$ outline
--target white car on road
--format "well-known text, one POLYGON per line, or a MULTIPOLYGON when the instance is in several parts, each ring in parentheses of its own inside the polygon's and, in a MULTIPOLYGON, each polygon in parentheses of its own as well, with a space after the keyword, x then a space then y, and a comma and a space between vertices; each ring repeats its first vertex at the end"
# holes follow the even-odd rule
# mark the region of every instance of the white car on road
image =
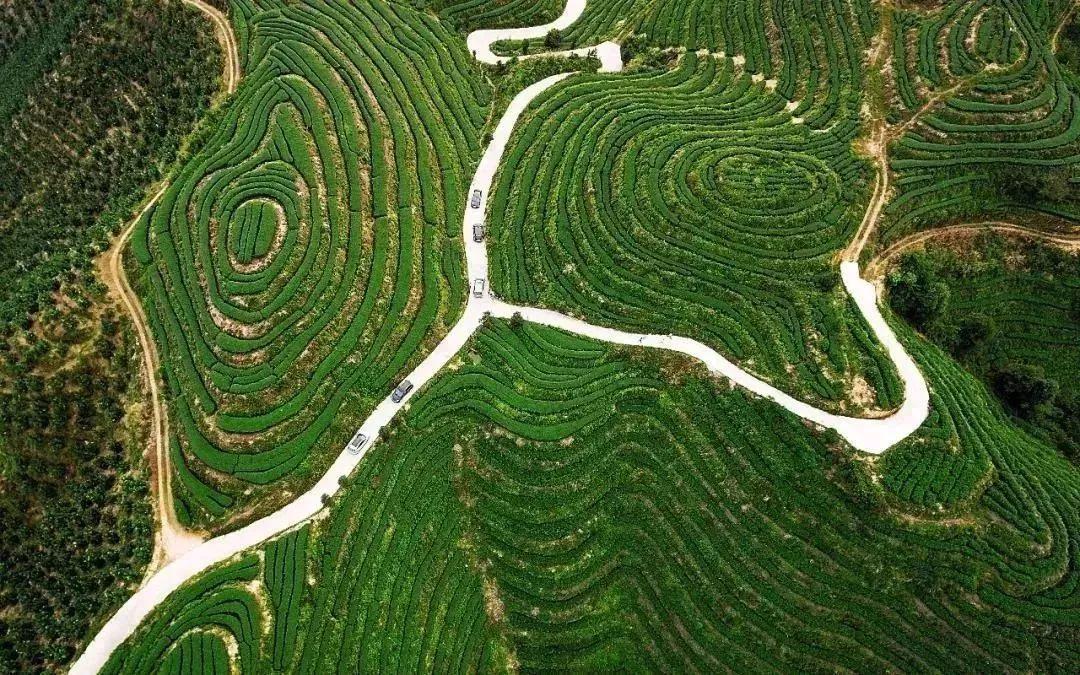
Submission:
POLYGON ((367 443, 369 439, 368 436, 360 431, 357 431, 347 445, 347 449, 350 453, 355 455, 360 453, 362 449, 367 443))

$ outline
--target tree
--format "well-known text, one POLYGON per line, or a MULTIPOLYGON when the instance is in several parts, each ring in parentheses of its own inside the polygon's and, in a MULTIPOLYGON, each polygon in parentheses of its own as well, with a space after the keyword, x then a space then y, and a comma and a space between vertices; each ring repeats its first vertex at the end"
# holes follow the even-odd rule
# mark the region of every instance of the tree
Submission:
POLYGON ((898 313, 919 329, 925 331, 943 314, 948 305, 950 290, 948 284, 941 280, 928 257, 918 252, 904 256, 898 269, 890 273, 887 279, 890 306, 898 313))
POLYGON ((1005 196, 1007 200, 1024 206, 1033 206, 1043 202, 1055 202, 1072 201, 1077 199, 1076 191, 1071 182, 1070 167, 1052 167, 1048 168, 1018 167, 1006 165, 998 168, 993 174, 992 181, 996 189, 1005 196))
POLYGON ((985 314, 976 312, 961 321, 957 328, 956 335, 955 352, 969 352, 996 333, 996 326, 992 319, 985 314))
POLYGON ((1042 406, 1054 400, 1058 390, 1057 382, 1047 377, 1040 367, 1023 363, 1010 363, 994 373, 991 379, 994 390, 1003 402, 1024 417, 1030 417, 1042 406))
POLYGON ((557 29, 553 28, 545 35, 544 44, 548 49, 555 49, 559 47, 562 39, 561 32, 557 29))

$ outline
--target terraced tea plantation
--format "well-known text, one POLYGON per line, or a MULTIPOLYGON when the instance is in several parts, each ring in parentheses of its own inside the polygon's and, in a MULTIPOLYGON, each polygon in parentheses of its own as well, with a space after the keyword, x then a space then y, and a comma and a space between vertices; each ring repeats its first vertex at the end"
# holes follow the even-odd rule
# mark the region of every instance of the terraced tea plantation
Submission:
POLYGON ((176 505, 181 521, 203 525, 226 517, 264 493, 259 488, 285 479, 301 481, 321 470, 399 373, 442 336, 461 308, 465 291, 458 226, 469 167, 478 153, 488 89, 462 47, 437 21, 400 5, 378 2, 359 5, 237 2, 232 11, 244 51, 244 79, 234 99, 204 132, 201 146, 140 226, 134 248, 170 394, 176 505))
POLYGON ((743 64, 746 72, 776 83, 776 92, 790 102, 795 113, 811 128, 848 137, 856 132, 856 118, 866 78, 863 66, 864 53, 880 26, 879 10, 868 0, 841 0, 831 3, 802 0, 780 3, 762 3, 751 0, 692 0, 680 3, 663 0, 590 0, 581 19, 561 35, 565 42, 579 46, 613 38, 632 47, 652 46, 663 48, 723 54, 743 64))
POLYGON ((1080 216, 1080 105, 1077 73, 1065 69, 1054 56, 1055 36, 1071 4, 1066 0, 1039 2, 968 2, 952 0, 930 15, 917 11, 898 11, 893 19, 893 65, 895 88, 890 116, 909 125, 891 152, 891 168, 896 172, 898 195, 890 202, 881 235, 884 244, 948 218, 961 218, 987 212, 988 207, 1031 210, 1075 220, 1080 216))
POLYGON ((936 384, 935 417, 913 442, 922 459, 936 453, 935 439, 952 437, 984 472, 959 484, 952 465, 940 461, 916 478, 887 460, 882 484, 921 485, 911 498, 947 490, 970 503, 954 525, 935 524, 935 516, 898 519, 884 508, 898 497, 877 481, 879 468, 845 454, 830 434, 815 433, 772 405, 704 377, 690 362, 649 352, 635 354, 547 329, 495 322, 480 331, 457 369, 437 380, 368 460, 324 519, 267 547, 263 558, 252 555, 208 574, 170 600, 110 665, 113 672, 147 672, 165 654, 201 653, 207 661, 235 641, 243 672, 290 671, 558 669, 751 670, 1050 670, 1078 662, 1074 599, 1078 472, 1047 447, 1018 431, 972 379, 934 348, 921 347, 917 356, 936 384))
POLYGON ((182 521, 219 534, 163 566, 97 634, 72 672, 404 672, 1080 672, 1080 469, 1062 453, 1069 420, 1052 429, 1024 419, 950 340, 972 337, 980 313, 1024 325, 999 334, 1009 355, 1032 353, 1053 342, 1042 364, 1070 374, 1077 362, 1075 289, 1077 257, 1054 248, 1052 272, 1017 273, 1036 253, 1003 247, 993 268, 963 247, 927 275, 918 258, 884 255, 911 240, 933 250, 943 227, 1000 218, 1055 247, 1071 247, 1080 226, 1080 79, 1057 54, 1075 8, 1065 0, 784 0, 407 0, 231 0, 227 5, 244 61, 241 88, 197 133, 188 160, 136 232, 134 253, 166 380, 176 507, 182 521), (520 62, 506 57, 599 46, 596 60, 520 62), (406 372, 416 388, 389 393, 406 372), (586 61, 604 72, 565 72, 586 61), (531 27, 514 33, 473 28, 531 27))
POLYGON ((841 288, 832 258, 852 235, 866 203, 851 197, 865 192, 866 169, 836 133, 819 134, 795 122, 782 97, 738 71, 728 60, 688 52, 669 70, 631 75, 578 78, 537 102, 511 144, 492 203, 492 283, 497 294, 519 304, 539 304, 586 317, 591 321, 640 332, 667 332, 694 337, 734 357, 744 366, 809 401, 853 403, 855 408, 891 408, 899 403, 900 393, 891 364, 868 336, 868 329, 841 288), (850 400, 848 384, 854 378, 872 385, 862 398, 850 400))
POLYGON ((888 275, 889 299, 900 315, 910 314, 912 308, 901 300, 914 285, 935 287, 944 292, 944 300, 930 314, 912 318, 929 338, 949 351, 958 361, 983 380, 1024 427, 1056 447, 1075 462, 1080 460, 1080 259, 1075 252, 1062 251, 1058 247, 995 234, 962 236, 950 242, 935 242, 933 248, 904 257, 888 275))

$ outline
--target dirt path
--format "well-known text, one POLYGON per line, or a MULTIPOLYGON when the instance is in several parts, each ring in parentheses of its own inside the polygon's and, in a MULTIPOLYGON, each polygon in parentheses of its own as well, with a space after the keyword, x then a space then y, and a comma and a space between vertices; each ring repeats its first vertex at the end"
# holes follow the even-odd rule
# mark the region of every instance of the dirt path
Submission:
POLYGON ((887 150, 890 139, 887 126, 881 121, 875 125, 869 137, 862 144, 861 150, 873 160, 876 172, 873 192, 862 220, 852 240, 842 253, 842 261, 857 263, 865 246, 871 235, 876 229, 880 216, 888 197, 890 182, 890 173, 888 165, 887 150))
POLYGON ((184 3, 197 9, 207 15, 214 24, 217 38, 221 46, 224 58, 223 87, 224 93, 229 94, 235 92, 241 77, 240 62, 236 40, 230 22, 223 12, 202 0, 183 0, 184 3))
POLYGON ((1069 22, 1072 16, 1080 5, 1080 2, 1074 2, 1070 9, 1066 12, 1061 21, 1055 30, 1051 38, 1050 47, 1051 53, 1056 54, 1058 46, 1059 37, 1063 29, 1069 22))
MULTIPOLYGON (((176 519, 171 488, 172 473, 169 462, 168 421, 158 376, 160 362, 151 331, 140 301, 130 285, 123 264, 123 253, 139 221, 157 202, 169 186, 161 186, 119 235, 97 263, 102 280, 130 317, 140 346, 151 406, 151 423, 150 446, 148 455, 155 497, 154 503, 157 528, 153 558, 146 571, 146 579, 163 566, 202 542, 204 537, 185 529, 176 519)), ((224 55, 223 92, 227 95, 235 91, 240 79, 240 64, 236 40, 228 20, 221 11, 201 0, 183 0, 186 4, 206 14, 215 25, 215 33, 224 55)))
POLYGON ((950 236, 975 234, 985 232, 996 232, 1014 236, 1048 242, 1072 251, 1080 251, 1080 230, 1074 233, 1056 232, 1049 232, 1004 221, 985 221, 985 222, 951 225, 911 234, 895 242, 883 251, 875 255, 866 267, 868 277, 875 278, 882 276, 889 262, 904 252, 921 245, 931 239, 950 236))
MULTIPOLYGON (((931 94, 925 103, 905 121, 892 124, 886 122, 883 107, 888 99, 882 98, 876 102, 877 109, 871 113, 870 132, 856 143, 856 150, 874 163, 876 175, 873 191, 863 218, 850 243, 841 253, 841 261, 858 263, 862 253, 877 227, 883 210, 888 201, 891 177, 888 158, 889 146, 916 125, 924 115, 937 107, 962 90, 973 85, 978 80, 976 75, 958 81, 950 87, 931 94)), ((870 69, 884 73, 888 68, 888 58, 892 51, 891 30, 887 23, 883 29, 885 37, 878 41, 870 56, 870 69)))
POLYGON ((151 427, 149 461, 155 495, 155 517, 157 524, 153 558, 146 571, 147 577, 162 565, 198 544, 204 539, 198 535, 187 531, 177 520, 172 506, 171 475, 168 460, 168 425, 163 403, 159 378, 159 359, 147 319, 141 304, 129 283, 123 266, 123 251, 139 221, 164 194, 166 187, 161 187, 116 239, 99 263, 99 270, 103 281, 131 318, 143 357, 143 368, 151 403, 151 427))

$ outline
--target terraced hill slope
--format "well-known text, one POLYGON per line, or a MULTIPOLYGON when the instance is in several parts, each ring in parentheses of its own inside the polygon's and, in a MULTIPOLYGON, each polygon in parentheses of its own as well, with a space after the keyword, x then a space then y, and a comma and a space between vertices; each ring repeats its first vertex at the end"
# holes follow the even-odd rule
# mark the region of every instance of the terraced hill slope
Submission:
MULTIPOLYGON (((365 415, 399 372, 439 339, 461 309, 465 289, 461 274, 461 244, 456 235, 466 171, 478 152, 487 90, 460 42, 436 21, 401 5, 380 3, 346 6, 336 3, 289 4, 242 2, 233 6, 246 74, 237 94, 168 191, 145 217, 133 241, 170 394, 177 510, 183 522, 207 525, 241 512, 268 492, 260 486, 309 482, 350 435, 354 420, 365 415)), ((278 486, 260 508, 289 500, 290 488, 278 486)))
POLYGON ((1068 16, 1068 1, 975 3, 952 0, 935 12, 898 11, 893 18, 892 95, 889 116, 903 123, 903 134, 892 149, 890 167, 896 173, 898 194, 887 207, 881 238, 886 245, 912 232, 952 219, 984 216, 989 212, 1021 208, 1076 219, 1080 211, 1080 93, 1075 75, 1064 70, 1055 57, 1055 35, 1068 16))
MULTIPOLYGON (((558 36, 564 45, 584 46, 615 38, 630 51, 646 46, 722 53, 737 60, 748 72, 777 83, 777 93, 796 104, 793 109, 812 128, 847 134, 854 131, 861 93, 867 75, 862 68, 863 54, 879 26, 878 12, 871 0, 843 0, 832 4, 803 0, 780 3, 763 3, 750 0, 692 0, 684 3, 671 0, 589 0, 581 19, 558 36)), ((530 52, 540 49, 539 41, 532 41, 530 52)))
POLYGON ((520 124, 504 161, 492 203, 492 281, 495 292, 515 303, 544 305, 633 331, 666 332, 691 336, 735 357, 740 364, 806 400, 847 403, 847 408, 893 408, 901 397, 892 366, 868 336, 868 329, 842 290, 832 259, 851 237, 864 209, 865 167, 837 134, 815 134, 804 124, 795 123, 784 98, 737 70, 731 61, 688 52, 672 70, 647 71, 631 76, 581 78, 542 97, 520 124), (851 379, 863 381, 864 393, 854 399, 848 395, 851 379))
POLYGON ((1080 474, 1048 448, 1016 429, 976 382, 932 347, 919 348, 919 361, 935 377, 937 417, 914 439, 924 471, 903 477, 887 454, 883 470, 846 454, 832 435, 816 433, 770 404, 711 380, 683 359, 612 347, 544 328, 497 321, 482 329, 456 367, 428 389, 330 507, 330 516, 268 547, 263 564, 255 554, 212 572, 177 594, 109 665, 113 672, 145 672, 164 655, 191 650, 199 642, 237 642, 244 672, 398 669, 586 668, 811 670, 841 667, 859 670, 1048 670, 1077 663, 1074 543, 1079 526, 1074 501, 1080 474), (896 498, 883 493, 895 480, 932 490, 966 491, 967 506, 947 521, 888 510, 896 498), (946 436, 985 463, 977 488, 958 486, 947 465, 930 462, 935 440, 946 436))
MULTIPOLYGON (((435 200, 462 215, 472 290, 462 320, 417 371, 422 384, 447 363, 488 311, 495 313, 440 375, 401 404, 386 398, 360 428, 376 438, 359 456, 343 452, 313 490, 248 527, 212 539, 153 578, 98 635, 76 673, 106 665, 108 672, 235 667, 245 671, 408 670, 766 670, 1073 671, 1080 662, 1077 555, 1080 473, 1051 447, 1019 428, 977 379, 893 316, 894 327, 921 370, 900 393, 890 367, 835 285, 838 260, 877 336, 902 356, 854 262, 906 230, 888 230, 920 204, 911 197, 882 217, 882 205, 904 197, 910 171, 951 190, 951 162, 912 155, 957 139, 983 165, 1025 164, 1074 171, 1071 122, 1055 133, 1067 110, 984 143, 948 124, 926 131, 954 102, 987 83, 1000 89, 982 103, 1002 106, 1053 75, 1030 75, 1025 53, 1043 60, 1069 9, 1063 2, 893 3, 877 9, 868 2, 717 3, 625 2, 595 0, 580 20, 590 36, 621 38, 625 71, 546 78, 520 93, 495 129, 471 185, 458 180, 459 200, 479 185, 474 205, 435 200), (789 413, 800 405, 761 400, 681 357, 643 347, 673 344, 568 320, 558 324, 629 346, 615 347, 513 319, 551 320, 552 312, 506 304, 484 287, 490 259, 496 296, 563 309, 596 323, 693 334, 819 405, 862 407, 918 400, 917 430, 880 456, 856 452, 837 435, 789 413), (928 27, 921 58, 942 68, 972 58, 960 81, 918 79, 915 106, 895 103, 901 76, 888 76, 911 19, 928 27), (1026 131, 1049 132, 1023 151, 1007 144, 1026 131), (491 204, 487 242, 470 239, 491 204)), ((199 206, 198 197, 226 179, 189 180, 193 223, 212 234, 216 204, 235 203, 220 250, 202 244, 178 269, 209 270, 208 259, 225 260, 238 272, 268 256, 262 226, 285 200, 240 197, 199 206)), ((272 393, 308 387, 301 361, 262 395, 279 407, 263 411, 246 392, 245 360, 208 367, 206 379, 241 390, 211 401, 245 402, 211 418, 219 438, 247 434, 270 442, 292 428, 293 407, 272 393), (249 421, 280 413, 280 430, 240 428, 249 421)), ((222 490, 289 475, 289 490, 313 467, 289 442, 247 453, 202 450, 206 464, 226 458, 238 482, 217 477, 222 490)), ((402 38, 421 24, 438 40, 461 46, 434 15, 379 3, 354 9, 387 30, 360 34, 360 44, 429 63, 402 38)), ((249 70, 286 38, 258 47, 259 26, 296 16, 291 28, 307 30, 308 5, 273 8, 234 5, 249 70)), ((267 176, 287 157, 310 185, 288 117, 278 106, 243 167, 272 146, 267 176)), ((476 90, 473 131, 492 129, 478 77, 450 50, 439 64, 476 90)), ((227 314, 194 315, 198 325, 232 330, 248 308, 241 302, 227 314)), ((415 82, 425 101, 391 86, 391 100, 428 109, 436 84, 415 82)), ((909 220, 907 232, 949 220, 951 211, 936 206, 909 220)), ((527 31, 552 48, 575 47, 574 24, 561 34, 527 31)), ((383 354, 379 342, 357 344, 362 366, 383 354)), ((225 351, 251 337, 240 331, 213 345, 225 351)), ((1062 101, 1076 97, 1074 82, 1061 78, 1062 101)), ((497 78, 516 65, 506 62, 483 73, 497 78)), ((499 2, 471 4, 476 13, 498 10, 499 2)), ((523 11, 546 11, 543 3, 513 3, 523 11)), ((975 126, 977 134, 1002 132, 997 123, 975 126)), ((328 211, 339 201, 327 180, 328 211)), ((408 68, 389 58, 376 68, 408 68)))
POLYGON ((1051 244, 992 235, 968 234, 901 258, 886 280, 894 307, 985 382, 1011 412, 1035 434, 1043 437, 1075 461, 1080 459, 1080 259, 1075 251, 1062 250, 1051 244), (932 305, 918 301, 927 288, 942 300, 932 305))

